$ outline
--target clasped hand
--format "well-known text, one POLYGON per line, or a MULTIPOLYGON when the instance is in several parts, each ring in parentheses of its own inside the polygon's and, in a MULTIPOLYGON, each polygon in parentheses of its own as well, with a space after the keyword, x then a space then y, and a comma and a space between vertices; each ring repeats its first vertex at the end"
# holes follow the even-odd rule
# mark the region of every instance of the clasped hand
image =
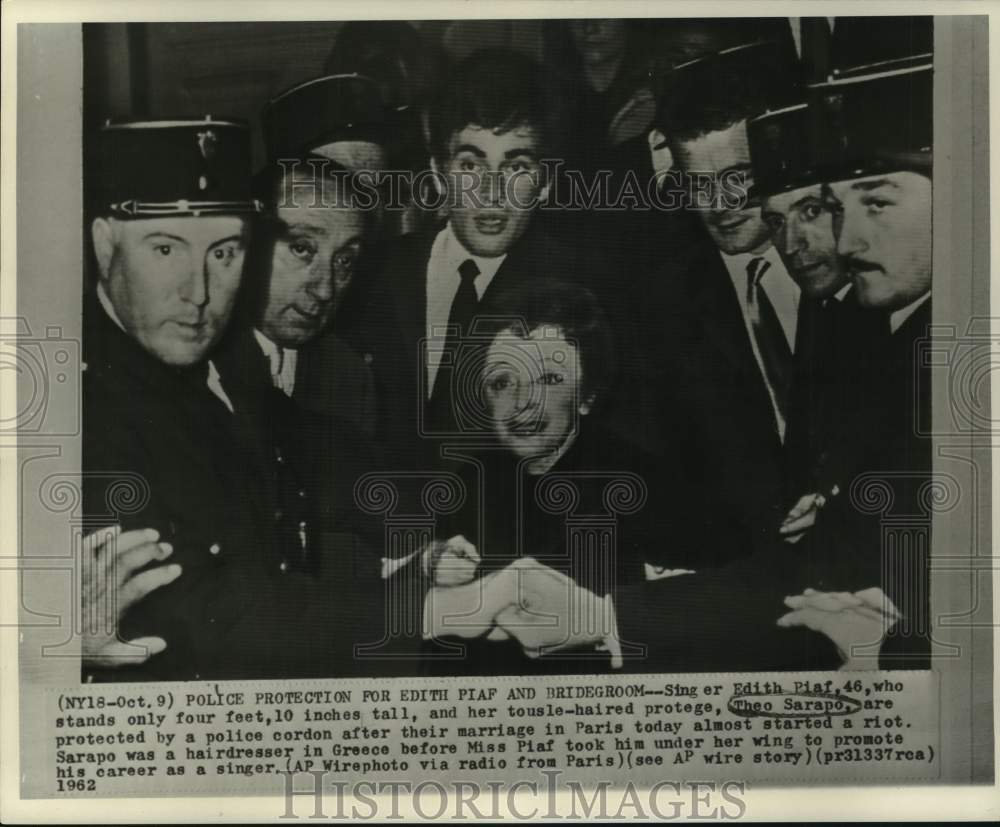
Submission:
POLYGON ((459 534, 444 543, 435 543, 425 554, 424 565, 434 584, 427 594, 424 607, 424 638, 454 636, 466 638, 485 637, 489 640, 516 639, 529 657, 537 657, 544 653, 601 643, 614 636, 614 621, 610 601, 578 585, 573 579, 530 557, 520 558, 499 571, 476 577, 480 558, 475 547, 459 534))

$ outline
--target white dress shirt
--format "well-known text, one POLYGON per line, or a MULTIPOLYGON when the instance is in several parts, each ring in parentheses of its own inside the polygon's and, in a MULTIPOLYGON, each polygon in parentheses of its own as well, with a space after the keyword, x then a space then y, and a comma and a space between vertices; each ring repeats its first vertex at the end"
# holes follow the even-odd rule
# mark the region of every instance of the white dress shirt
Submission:
POLYGON ((254 329, 254 335, 258 343, 269 362, 272 381, 276 387, 282 390, 287 396, 291 397, 294 391, 297 361, 297 349, 283 348, 275 343, 259 330, 254 329))
MULTIPOLYGON (((234 412, 233 404, 222 386, 219 372, 213 362, 208 360, 208 376, 206 382, 207 386, 214 395, 222 401, 230 412, 234 412)), ((102 284, 98 284, 97 293, 100 304, 109 317, 122 331, 127 332, 104 289, 102 284)))
POLYGON ((426 274, 426 335, 428 344, 426 357, 427 375, 426 395, 430 399, 443 351, 451 307, 461 282, 459 267, 465 260, 472 259, 479 268, 480 274, 473 283, 480 301, 506 257, 506 254, 495 258, 483 258, 469 253, 455 235, 449 222, 434 240, 428 262, 426 274))
POLYGON ((800 290, 785 268, 773 244, 759 255, 748 253, 732 255, 720 253, 731 278, 737 297, 750 343, 764 383, 772 403, 780 437, 783 442, 785 431, 785 422, 774 391, 767 379, 763 361, 753 333, 747 300, 748 277, 747 268, 753 258, 763 258, 771 265, 759 281, 777 316, 791 352, 794 354, 797 327, 800 290))

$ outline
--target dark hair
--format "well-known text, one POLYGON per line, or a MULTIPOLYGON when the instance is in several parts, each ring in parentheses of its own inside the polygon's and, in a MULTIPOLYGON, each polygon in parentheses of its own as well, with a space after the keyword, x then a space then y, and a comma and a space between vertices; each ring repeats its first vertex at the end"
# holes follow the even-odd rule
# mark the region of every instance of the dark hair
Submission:
POLYGON ((517 335, 525 337, 542 325, 552 325, 560 328, 568 342, 577 346, 582 370, 581 399, 593 398, 595 404, 599 404, 611 386, 616 373, 616 357, 613 337, 606 314, 593 293, 580 285, 556 279, 540 279, 503 292, 497 298, 482 332, 492 340, 502 331, 511 330, 517 335))
POLYGON ((547 150, 550 141, 551 127, 538 65, 528 56, 507 49, 484 49, 475 52, 456 66, 448 82, 431 108, 429 121, 431 152, 440 161, 448 158, 448 143, 455 133, 471 124, 500 133, 529 124, 541 133, 542 145, 547 150))

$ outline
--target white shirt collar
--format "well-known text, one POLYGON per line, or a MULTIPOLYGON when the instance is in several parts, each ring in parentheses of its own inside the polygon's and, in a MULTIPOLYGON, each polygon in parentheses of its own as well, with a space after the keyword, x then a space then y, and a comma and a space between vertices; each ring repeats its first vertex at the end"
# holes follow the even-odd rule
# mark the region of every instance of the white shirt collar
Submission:
POLYGON ((506 253, 498 257, 488 258, 475 255, 469 252, 457 237, 449 221, 435 240, 435 248, 441 243, 439 253, 442 266, 450 272, 457 272, 460 265, 468 259, 472 259, 479 268, 480 274, 475 281, 475 286, 480 299, 488 286, 507 257, 506 253))
POLYGON ((766 250, 758 254, 752 253, 743 253, 732 255, 720 252, 737 294, 743 315, 747 318, 747 267, 754 258, 764 258, 770 265, 760 281, 775 311, 786 337, 790 349, 794 350, 796 338, 798 307, 800 296, 800 290, 788 273, 774 245, 769 245, 766 250))
POLYGON ((294 390, 298 353, 297 349, 283 347, 274 342, 259 330, 255 328, 253 332, 256 339, 264 354, 268 358, 273 384, 290 397, 294 390))
POLYGON ((890 329, 892 334, 896 333, 906 320, 923 304, 930 298, 931 293, 928 291, 916 300, 905 307, 895 311, 890 314, 890 329))

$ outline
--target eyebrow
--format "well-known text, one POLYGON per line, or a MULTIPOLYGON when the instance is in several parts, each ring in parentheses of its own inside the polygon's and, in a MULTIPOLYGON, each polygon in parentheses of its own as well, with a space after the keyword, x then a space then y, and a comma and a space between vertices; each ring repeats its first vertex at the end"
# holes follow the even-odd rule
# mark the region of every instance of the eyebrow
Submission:
POLYGON ((534 159, 538 156, 535 150, 531 148, 514 148, 504 153, 504 158, 508 160, 520 156, 525 156, 534 159))
POLYGON ((213 248, 220 245, 234 241, 243 244, 245 240, 243 235, 235 234, 228 237, 224 238, 212 243, 209 247, 213 248))
POLYGON ((154 238, 167 238, 187 245, 191 244, 186 238, 170 233, 163 231, 153 231, 145 235, 142 240, 145 241, 154 238))
POLYGON ((819 193, 811 193, 803 196, 791 204, 792 208, 798 207, 809 201, 823 201, 823 196, 821 192, 819 193))
POLYGON ((888 179, 882 178, 883 179, 870 180, 857 182, 851 185, 851 190, 869 191, 887 186, 898 189, 898 185, 888 179))
POLYGON ((298 232, 310 232, 315 234, 324 236, 328 234, 327 229, 321 225, 304 222, 295 222, 291 223, 285 223, 283 232, 287 233, 298 232))
POLYGON ((349 239, 337 248, 337 252, 341 251, 348 247, 355 245, 359 245, 363 243, 363 238, 361 234, 357 234, 349 239))
POLYGON ((464 152, 470 153, 480 158, 485 158, 486 156, 484 152, 479 147, 469 144, 463 144, 455 148, 454 155, 464 152))

